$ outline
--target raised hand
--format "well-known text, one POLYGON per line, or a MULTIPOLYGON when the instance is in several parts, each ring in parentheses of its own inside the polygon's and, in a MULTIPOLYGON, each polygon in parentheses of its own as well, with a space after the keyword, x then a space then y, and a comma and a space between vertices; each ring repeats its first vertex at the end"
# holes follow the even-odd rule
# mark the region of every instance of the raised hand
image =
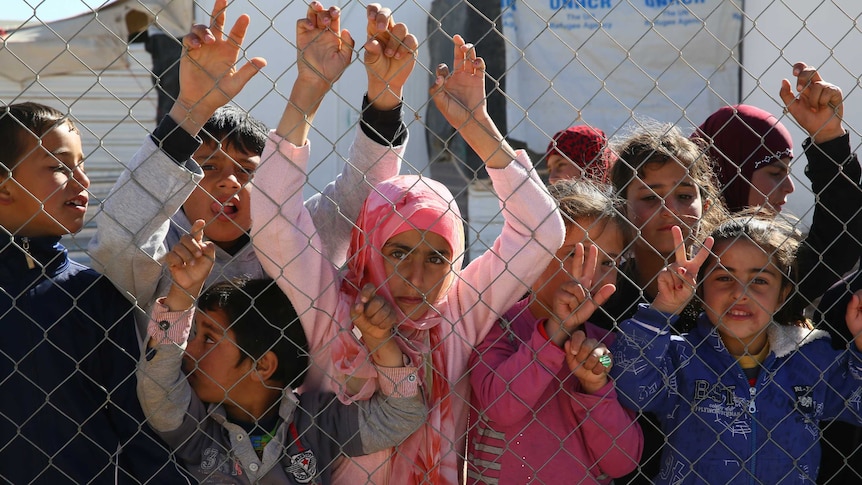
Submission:
POLYGON ((314 1, 308 7, 306 17, 298 20, 296 27, 297 56, 298 80, 302 82, 321 84, 325 94, 340 77, 351 62, 355 43, 348 30, 340 28, 341 10, 335 6, 325 9, 321 3, 314 1))
POLYGON ((855 344, 858 350, 862 353, 862 290, 858 290, 851 298, 850 302, 848 304, 845 317, 848 330, 855 338, 855 344))
POLYGON ((395 23, 390 8, 383 8, 380 4, 372 3, 367 6, 367 40, 364 46, 364 62, 368 79, 368 98, 377 110, 390 110, 396 107, 401 101, 404 86, 414 67, 419 42, 414 35, 410 34, 406 25, 402 23, 395 23))
POLYGON ((238 68, 237 67, 249 22, 249 15, 242 14, 225 37, 225 28, 227 0, 216 0, 211 16, 212 20, 209 27, 199 24, 192 27, 192 31, 183 38, 185 52, 180 61, 180 93, 170 114, 186 131, 195 135, 214 112, 233 98, 259 70, 266 65, 265 59, 258 57, 253 58, 238 68))
POLYGON ((842 125, 843 113, 843 94, 840 87, 824 81, 816 69, 802 62, 793 65, 793 73, 796 78, 796 85, 797 95, 793 94, 790 81, 783 79, 780 96, 786 107, 786 111, 790 113, 801 127, 807 131, 815 143, 823 143, 842 136, 845 132, 842 125))
POLYGON ((203 236, 205 221, 200 219, 195 221, 189 234, 184 235, 180 240, 165 257, 164 262, 170 270, 173 280, 173 284, 165 303, 171 309, 183 309, 191 307, 201 291, 206 280, 209 276, 214 264, 215 254, 215 244, 209 241, 204 241, 203 236))
POLYGON ((701 267, 707 258, 713 245, 713 240, 710 236, 704 242, 702 247, 693 258, 689 259, 686 253, 682 232, 679 226, 673 226, 672 230, 675 248, 675 262, 662 270, 658 275, 658 293, 652 303, 653 308, 665 313, 677 313, 681 312, 693 295, 695 290, 697 275, 701 267))
POLYGON ((502 135, 488 113, 485 89, 485 62, 481 57, 477 57, 474 45, 466 43, 462 37, 456 34, 453 38, 454 48, 454 69, 452 73, 446 64, 439 64, 436 69, 436 78, 430 92, 436 107, 483 161, 488 168, 505 168, 516 156, 515 152, 502 135))
POLYGON ((452 73, 446 64, 439 64, 436 70, 436 80, 431 89, 431 94, 437 107, 451 125, 457 130, 462 130, 469 124, 488 117, 485 89, 485 62, 481 57, 477 57, 475 47, 471 44, 467 44, 460 35, 456 34, 453 38, 454 48, 454 64, 452 73))
POLYGON ((545 324, 545 329, 551 341, 561 347, 572 334, 586 322, 599 306, 605 303, 611 295, 615 292, 616 288, 613 284, 606 284, 597 289, 593 289, 596 277, 596 272, 598 257, 598 248, 592 244, 586 252, 583 243, 578 243, 575 247, 575 251, 569 272, 572 279, 559 287, 555 295, 553 307, 554 318, 547 320, 545 324))
POLYGON ((583 393, 593 394, 606 385, 608 381, 608 373, 612 364, 611 354, 605 345, 592 338, 588 338, 582 330, 573 333, 571 339, 565 342, 565 355, 567 364, 575 377, 579 380, 583 393))

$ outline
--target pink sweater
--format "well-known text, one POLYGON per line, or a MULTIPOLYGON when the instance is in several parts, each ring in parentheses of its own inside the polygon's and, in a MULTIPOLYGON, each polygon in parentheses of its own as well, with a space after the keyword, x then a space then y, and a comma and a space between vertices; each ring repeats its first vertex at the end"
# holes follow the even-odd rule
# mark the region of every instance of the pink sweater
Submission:
MULTIPOLYGON (((468 461, 468 483, 596 483, 605 484, 635 469, 641 456, 643 437, 633 413, 620 406, 612 381, 594 395, 581 392, 579 381, 572 374, 565 360, 564 351, 546 338, 538 328, 544 320, 535 318, 528 307, 530 299, 524 299, 516 305, 495 325, 470 359, 470 380, 473 390, 468 461)), ((585 329, 587 335, 610 346, 613 335, 587 322, 585 329)))
MULTIPOLYGON (((451 382, 455 436, 444 436, 443 464, 445 483, 458 483, 465 445, 467 416, 470 388, 466 374, 468 360, 474 348, 484 337, 500 314, 513 305, 530 287, 550 261, 564 239, 564 227, 555 203, 538 177, 524 151, 519 151, 517 159, 506 168, 488 170, 499 198, 503 201, 504 226, 491 251, 485 253, 463 269, 447 295, 445 307, 437 307, 447 327, 443 329, 446 364, 446 378, 451 382)), ((264 161, 255 176, 255 191, 252 208, 255 232, 253 238, 262 265, 291 299, 298 311, 308 307, 300 316, 309 336, 313 361, 324 371, 306 379, 310 386, 326 372, 333 378, 331 356, 327 345, 336 332, 349 328, 350 322, 332 322, 340 296, 341 273, 320 253, 321 241, 304 206, 301 193, 308 157, 308 149, 296 147, 282 140, 274 151, 271 139, 264 154, 264 161)), ((377 454, 355 460, 367 470, 361 474, 336 472, 334 480, 341 483, 388 483, 388 456, 377 454)), ((417 338, 427 338, 427 331, 416 332, 417 338)), ((336 378, 323 387, 339 386, 336 378)))

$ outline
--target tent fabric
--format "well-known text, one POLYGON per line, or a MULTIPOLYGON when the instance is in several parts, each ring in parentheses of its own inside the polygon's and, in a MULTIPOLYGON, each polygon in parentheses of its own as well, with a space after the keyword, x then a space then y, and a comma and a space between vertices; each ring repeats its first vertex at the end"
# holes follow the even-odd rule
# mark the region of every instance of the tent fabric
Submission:
POLYGON ((128 69, 127 42, 130 34, 144 31, 154 23, 162 30, 177 37, 188 31, 193 21, 193 0, 115 0, 102 7, 75 17, 37 25, 28 25, 5 31, 0 46, 0 75, 13 81, 21 83, 41 77, 83 72, 97 73, 106 69, 128 69))

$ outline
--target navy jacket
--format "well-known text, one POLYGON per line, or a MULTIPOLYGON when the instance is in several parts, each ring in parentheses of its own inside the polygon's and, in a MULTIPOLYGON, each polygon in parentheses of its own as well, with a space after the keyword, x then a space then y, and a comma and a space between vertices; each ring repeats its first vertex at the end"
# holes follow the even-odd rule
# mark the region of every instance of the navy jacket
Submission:
POLYGON ((14 238, 5 233, 0 238, 0 405, 0 483, 187 483, 175 466, 166 447, 147 430, 135 390, 135 369, 140 347, 136 334, 131 305, 108 280, 92 270, 71 260, 57 238, 14 238))

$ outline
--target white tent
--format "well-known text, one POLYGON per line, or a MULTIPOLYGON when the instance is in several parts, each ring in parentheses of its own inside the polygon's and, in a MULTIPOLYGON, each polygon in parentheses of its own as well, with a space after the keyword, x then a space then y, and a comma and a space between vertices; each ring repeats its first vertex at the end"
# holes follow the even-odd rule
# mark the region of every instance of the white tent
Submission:
POLYGON ((192 24, 193 13, 192 0, 115 0, 90 12, 71 18, 43 24, 28 24, 16 29, 7 30, 0 45, 0 75, 18 83, 39 77, 85 72, 97 73, 106 69, 126 69, 130 66, 127 54, 129 35, 146 30, 153 23, 166 32, 173 35, 184 35, 192 24))

